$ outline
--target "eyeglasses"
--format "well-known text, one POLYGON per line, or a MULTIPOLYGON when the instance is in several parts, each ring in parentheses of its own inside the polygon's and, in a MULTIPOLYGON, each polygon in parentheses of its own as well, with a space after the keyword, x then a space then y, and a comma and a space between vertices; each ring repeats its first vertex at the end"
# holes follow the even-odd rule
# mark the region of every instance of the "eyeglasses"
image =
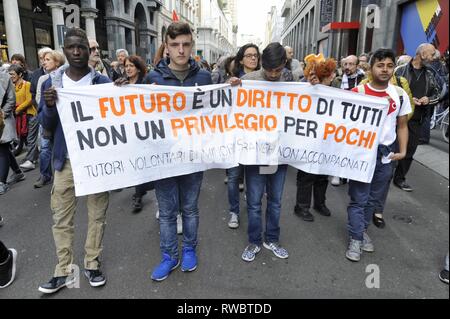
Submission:
POLYGON ((247 54, 245 55, 244 56, 244 57, 249 59, 252 58, 258 59, 259 57, 259 55, 257 54, 247 54))
POLYGON ((94 47, 91 47, 90 50, 92 52, 97 50, 100 51, 100 47, 98 46, 94 47))

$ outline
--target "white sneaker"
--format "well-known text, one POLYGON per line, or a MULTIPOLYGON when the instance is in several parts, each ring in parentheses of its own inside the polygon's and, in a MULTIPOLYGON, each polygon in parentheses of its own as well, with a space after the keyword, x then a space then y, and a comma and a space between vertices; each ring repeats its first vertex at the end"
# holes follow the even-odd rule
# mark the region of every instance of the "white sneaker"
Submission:
POLYGON ((35 164, 28 160, 26 161, 20 165, 18 166, 21 168, 27 170, 32 170, 36 168, 35 164))
POLYGON ((177 217, 177 234, 180 235, 183 233, 182 217, 181 214, 178 214, 177 217))
POLYGON ((159 209, 156 213, 156 219, 159 220, 159 209))
POLYGON ((233 229, 237 229, 239 226, 239 215, 231 212, 230 215, 230 219, 228 223, 229 228, 233 229))
POLYGON ((340 177, 333 176, 331 180, 331 185, 336 186, 340 186, 341 183, 340 178, 340 177))

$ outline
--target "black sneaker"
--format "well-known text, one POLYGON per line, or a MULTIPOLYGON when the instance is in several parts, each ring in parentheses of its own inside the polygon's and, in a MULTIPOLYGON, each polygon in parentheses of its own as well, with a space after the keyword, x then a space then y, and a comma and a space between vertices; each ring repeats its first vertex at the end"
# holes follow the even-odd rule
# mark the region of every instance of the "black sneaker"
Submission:
POLYGON ((444 269, 440 272, 439 277, 441 281, 447 284, 449 284, 449 271, 444 269))
POLYGON ((413 190, 414 189, 405 182, 406 181, 396 182, 394 180, 394 185, 401 189, 402 190, 406 192, 412 192, 413 190))
POLYGON ((301 218, 305 221, 309 222, 313 222, 314 220, 314 216, 310 213, 309 209, 305 208, 301 208, 297 206, 296 205, 294 212, 297 216, 301 218))
POLYGON ((331 216, 331 212, 325 204, 321 205, 314 206, 314 208, 320 215, 328 217, 331 216))
POLYGON ((39 189, 37 188, 41 188, 47 185, 51 184, 52 180, 50 179, 52 178, 48 179, 42 176, 40 176, 40 177, 34 184, 34 188, 39 189))
POLYGON ((132 201, 133 201, 132 206, 132 211, 133 213, 137 213, 141 212, 142 208, 143 208, 142 201, 142 197, 141 197, 134 195, 133 194, 132 201))
POLYGON ((85 273, 86 278, 89 280, 89 284, 93 287, 99 287, 105 285, 106 281, 106 278, 99 269, 95 270, 88 270, 86 269, 84 273, 85 273))
POLYGON ((63 276, 61 277, 54 277, 47 283, 41 284, 38 289, 41 292, 47 294, 51 294, 56 292, 63 288, 71 285, 75 283, 75 279, 77 279, 73 276, 63 276))
POLYGON ((13 281, 15 277, 16 269, 17 251, 13 248, 9 249, 9 254, 8 258, 4 262, 0 264, 0 288, 5 288, 10 285, 13 281))

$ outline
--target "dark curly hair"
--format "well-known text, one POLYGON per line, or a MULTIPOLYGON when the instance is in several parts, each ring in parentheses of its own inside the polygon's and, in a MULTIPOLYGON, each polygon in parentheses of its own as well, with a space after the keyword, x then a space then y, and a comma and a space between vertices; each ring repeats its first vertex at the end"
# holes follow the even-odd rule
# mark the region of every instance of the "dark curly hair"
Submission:
POLYGON ((261 57, 259 49, 257 45, 250 43, 249 43, 240 48, 234 60, 234 67, 232 71, 233 75, 237 77, 242 72, 244 68, 242 64, 239 62, 242 62, 244 58, 245 53, 247 49, 252 48, 256 49, 258 56, 258 64, 256 70, 259 70, 261 67, 261 57))

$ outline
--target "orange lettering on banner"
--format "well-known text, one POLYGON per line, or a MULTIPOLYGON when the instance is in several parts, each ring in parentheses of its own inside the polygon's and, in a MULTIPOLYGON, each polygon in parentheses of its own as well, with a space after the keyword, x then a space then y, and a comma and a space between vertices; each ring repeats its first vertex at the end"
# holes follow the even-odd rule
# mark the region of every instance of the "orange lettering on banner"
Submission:
POLYGON ((109 97, 99 98, 99 103, 100 113, 102 118, 106 118, 106 112, 108 111, 108 107, 104 104, 109 101, 109 97))
POLYGON ((243 121, 244 115, 245 114, 240 113, 236 113, 235 116, 235 120, 236 124, 239 129, 244 129, 243 121))
POLYGON ((353 133, 354 134, 358 135, 359 134, 359 130, 357 129, 351 129, 348 133, 346 140, 347 144, 352 145, 356 145, 358 143, 358 139, 354 139, 353 141, 351 138, 353 133))
POLYGON ((162 94, 158 94, 157 96, 158 112, 163 112, 163 109, 161 108, 165 107, 167 112, 171 112, 170 101, 171 98, 169 94, 163 93, 162 94))
POLYGON ((299 108, 300 112, 302 112, 306 113, 310 111, 312 104, 312 100, 311 96, 307 95, 301 95, 299 99, 298 105, 299 103, 299 108), (307 105, 305 106, 304 107, 302 102, 305 98, 307 101, 307 105))
POLYGON ((187 131, 189 136, 193 136, 192 131, 195 130, 195 132, 199 135, 201 135, 201 131, 199 127, 199 119, 196 117, 186 117, 185 119, 185 123, 187 131))
POLYGON ((186 107, 186 96, 182 93, 178 92, 180 93, 176 93, 173 98, 174 109, 177 111, 181 111, 185 109, 186 107), (181 105, 178 104, 180 98, 181 100, 181 105))
POLYGON ((209 128, 211 129, 212 133, 216 133, 216 125, 217 117, 215 114, 213 117, 213 120, 211 121, 210 117, 207 116, 205 119, 205 121, 209 128))
POLYGON ((298 94, 292 93, 288 93, 287 96, 288 96, 290 100, 289 101, 289 110, 292 111, 293 111, 294 105, 294 100, 297 96, 298 98, 298 94))
POLYGON ((275 92, 273 93, 277 98, 277 109, 281 109, 282 104, 281 101, 282 103, 282 98, 287 95, 286 94, 285 92, 275 92))
MULTIPOLYGON (((232 131, 236 129, 236 125, 232 125, 231 127, 228 126, 229 122, 228 121, 228 115, 225 114, 224 117, 225 127, 225 131, 228 132, 232 131)), ((208 117, 205 118, 208 119, 208 117)))
POLYGON ((245 130, 252 131, 257 131, 258 129, 257 120, 258 122, 258 117, 254 114, 251 114, 247 115, 244 121, 244 124, 245 130), (252 119, 256 121, 249 122, 252 120, 252 119))
POLYGON ((242 107, 246 105, 248 98, 248 92, 244 89, 239 88, 237 92, 237 102, 236 100, 237 107, 242 107))
POLYGON ((336 143, 342 143, 344 142, 349 145, 358 145, 358 147, 364 147, 362 148, 372 149, 377 135, 375 132, 366 131, 355 128, 349 130, 348 132, 346 126, 337 126, 331 123, 326 123, 325 128, 324 136, 324 140, 327 140, 331 135, 336 143), (356 134, 356 140, 351 138, 356 134))
POLYGON ((171 121, 171 125, 174 136, 176 139, 178 136, 178 130, 180 130, 184 128, 184 121, 181 119, 172 119, 171 121))
MULTIPOLYGON (((128 95, 130 96, 125 96, 124 99, 129 101, 130 106, 131 110, 131 113, 134 115, 136 115, 136 109, 134 101, 138 98, 138 95, 128 95)), ((123 106, 123 113, 121 115, 125 114, 125 106, 123 106)))
POLYGON ((151 102, 149 108, 147 108, 144 100, 144 95, 140 95, 140 101, 141 109, 146 113, 153 113, 155 110, 156 106, 156 102, 154 94, 150 95, 151 102))
POLYGON ((252 106, 254 107, 258 107, 258 105, 256 104, 260 103, 260 107, 263 108, 265 107, 265 101, 264 103, 265 96, 264 91, 260 90, 254 90, 253 94, 254 96, 252 106))

